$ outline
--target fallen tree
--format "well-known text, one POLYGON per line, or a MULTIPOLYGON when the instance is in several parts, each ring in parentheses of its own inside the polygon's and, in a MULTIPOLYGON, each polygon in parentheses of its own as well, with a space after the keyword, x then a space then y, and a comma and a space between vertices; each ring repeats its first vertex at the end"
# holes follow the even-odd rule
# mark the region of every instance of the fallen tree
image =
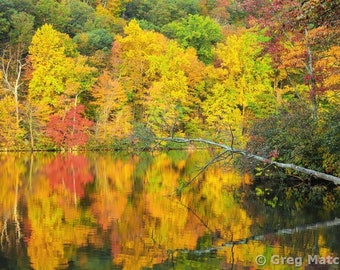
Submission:
MULTIPOLYGON (((340 185, 340 178, 335 176, 324 173, 310 169, 299 166, 294 164, 284 163, 279 162, 260 156, 249 153, 247 151, 243 150, 236 149, 232 147, 219 143, 204 139, 198 138, 176 138, 170 137, 168 138, 155 138, 155 141, 166 141, 180 143, 188 143, 186 144, 195 143, 202 143, 213 146, 223 149, 227 152, 234 154, 238 154, 248 158, 256 160, 264 163, 269 165, 273 165, 284 169, 288 169, 308 175, 313 176, 317 178, 332 182, 336 185, 340 185)), ((205 167, 210 164, 209 162, 205 167)), ((220 156, 222 155, 217 155, 220 156)))

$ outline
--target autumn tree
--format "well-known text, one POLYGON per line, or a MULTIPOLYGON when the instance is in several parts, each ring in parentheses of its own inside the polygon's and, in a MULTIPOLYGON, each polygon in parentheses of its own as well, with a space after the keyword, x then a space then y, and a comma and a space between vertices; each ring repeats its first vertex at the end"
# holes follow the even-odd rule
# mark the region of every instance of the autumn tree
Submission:
POLYGON ((132 127, 132 117, 131 108, 128 104, 128 97, 119 80, 114 78, 114 76, 109 70, 105 70, 99 78, 91 93, 95 99, 92 103, 96 108, 96 118, 95 133, 94 137, 97 143, 101 143, 108 144, 112 143, 113 138, 121 139, 128 136, 130 134, 132 127))
POLYGON ((116 88, 116 93, 121 86, 126 96, 127 104, 132 112, 132 116, 131 120, 145 125, 150 128, 158 134, 171 134, 184 131, 186 121, 190 122, 188 115, 199 102, 199 95, 195 92, 202 77, 202 64, 198 60, 194 49, 182 49, 175 41, 169 41, 166 37, 161 34, 150 31, 142 30, 136 21, 131 21, 128 26, 124 28, 125 36, 117 36, 112 50, 111 69, 109 73, 116 88), (194 99, 196 103, 191 103, 194 99))
POLYGON ((86 63, 86 58, 79 55, 72 40, 66 35, 54 30, 51 25, 45 25, 36 31, 29 49, 29 59, 33 70, 29 84, 28 99, 34 111, 34 117, 40 126, 40 130, 44 128, 49 120, 49 117, 53 114, 57 114, 62 115, 72 107, 76 107, 78 104, 82 95, 89 90, 93 83, 95 69, 89 67, 86 63))
POLYGON ((281 114, 277 117, 270 117, 255 125, 251 129, 251 134, 259 134, 258 139, 263 142, 262 149, 276 148, 282 153, 281 157, 283 160, 312 167, 322 171, 338 173, 336 169, 339 152, 337 148, 330 147, 337 140, 334 134, 338 128, 337 119, 339 103, 338 99, 339 81, 339 39, 340 35, 339 28, 339 1, 263 1, 243 0, 243 7, 247 14, 248 25, 257 25, 267 30, 265 34, 272 39, 266 45, 266 49, 271 56, 274 69, 274 87, 281 114), (308 128, 303 125, 295 126, 282 121, 282 117, 292 119, 289 121, 302 121, 309 124, 308 128), (268 132, 273 128, 268 126, 275 126, 276 132, 268 132), (291 131, 288 137, 287 129, 291 131), (305 135, 307 129, 309 134, 305 135))
POLYGON ((252 25, 256 24, 267 29, 267 35, 272 37, 271 42, 267 44, 268 50, 274 60, 273 63, 277 69, 275 81, 275 86, 280 99, 283 95, 294 96, 299 99, 310 103, 311 108, 314 120, 317 120, 319 111, 322 111, 322 103, 329 103, 327 95, 333 95, 328 91, 334 91, 327 82, 336 80, 337 73, 334 69, 334 64, 328 65, 327 62, 332 59, 332 54, 337 51, 337 45, 339 38, 339 22, 335 19, 339 12, 338 3, 330 1, 283 1, 247 0, 242 3, 244 9, 247 13, 248 24, 252 25))
MULTIPOLYGON (((207 122, 211 126, 219 133, 227 130, 228 137, 230 137, 230 131, 238 141, 245 133, 251 119, 264 117, 272 113, 275 108, 275 99, 272 91, 271 80, 272 69, 270 65, 270 58, 262 52, 263 48, 261 42, 265 41, 264 37, 259 33, 252 31, 247 31, 243 33, 240 30, 240 33, 227 36, 225 42, 218 44, 215 52, 216 58, 216 62, 219 66, 215 69, 211 68, 210 76, 211 86, 210 92, 205 101, 203 107, 207 122)), ((223 133, 218 136, 227 136, 223 133)))
POLYGON ((84 105, 77 105, 65 113, 65 116, 53 115, 51 116, 46 129, 46 135, 52 139, 52 141, 56 143, 58 147, 69 148, 73 148, 77 146, 83 146, 87 141, 88 137, 87 133, 88 129, 93 123, 87 119, 83 117, 84 109, 84 105))
POLYGON ((1 74, 0 78, 2 87, 1 86, 0 95, 2 105, 2 114, 1 118, 7 123, 1 129, 6 142, 5 145, 13 147, 14 146, 21 147, 25 132, 23 128, 23 114, 24 110, 22 105, 26 91, 23 79, 24 69, 26 64, 24 59, 27 52, 27 48, 33 34, 33 25, 34 17, 25 12, 18 12, 12 3, 8 3, 7 10, 9 14, 8 24, 8 32, 4 34, 6 42, 0 44, 0 48, 1 74))

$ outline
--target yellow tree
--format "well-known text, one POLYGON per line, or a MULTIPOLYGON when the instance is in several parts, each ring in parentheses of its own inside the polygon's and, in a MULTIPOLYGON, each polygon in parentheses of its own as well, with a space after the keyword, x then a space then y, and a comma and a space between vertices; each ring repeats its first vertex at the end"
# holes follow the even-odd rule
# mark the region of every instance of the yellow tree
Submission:
POLYGON ((111 64, 112 66, 111 77, 117 80, 126 93, 128 104, 131 108, 133 121, 140 122, 152 129, 158 135, 172 135, 176 132, 182 132, 185 128, 185 121, 189 122, 189 116, 196 108, 199 101, 197 91, 197 87, 201 80, 203 73, 203 64, 199 62, 194 49, 182 49, 175 41, 171 41, 161 34, 151 31, 146 31, 141 29, 136 21, 133 20, 125 27, 124 32, 125 36, 118 35, 113 46, 111 64))
POLYGON ((7 50, 4 50, 2 56, 0 57, 1 61, 0 80, 1 84, 0 89, 0 142, 2 146, 11 148, 15 146, 19 148, 22 143, 22 139, 25 132, 24 131, 20 124, 21 120, 21 106, 19 98, 21 93, 19 91, 22 87, 22 78, 23 70, 25 65, 21 58, 21 53, 20 49, 16 50, 12 48, 7 50))
POLYGON ((272 70, 270 64, 270 58, 262 52, 261 42, 266 40, 259 34, 250 30, 243 33, 234 34, 227 36, 225 42, 218 44, 215 53, 217 58, 216 63, 219 67, 211 70, 211 79, 214 83, 203 107, 206 118, 208 123, 215 127, 216 131, 222 131, 228 129, 234 130, 234 134, 238 139, 244 134, 248 125, 249 121, 255 117, 263 117, 273 112, 275 106, 275 102, 271 82, 271 76, 272 70))
POLYGON ((131 130, 131 119, 132 117, 130 107, 127 103, 128 101, 126 93, 117 79, 115 80, 109 70, 105 70, 99 78, 97 83, 93 89, 92 94, 95 99, 93 103, 96 107, 96 115, 95 138, 98 143, 109 143, 114 138, 120 138, 127 137, 131 130))
POLYGON ((125 9, 125 5, 131 0, 99 0, 101 1, 96 1, 100 3, 98 4, 109 10, 115 17, 119 17, 125 9))
POLYGON ((152 128, 157 135, 168 135, 172 136, 177 132, 183 130, 183 125, 185 118, 186 112, 189 108, 190 104, 188 104, 189 90, 189 81, 188 74, 185 73, 185 67, 191 65, 198 63, 198 59, 192 59, 190 56, 193 50, 185 50, 179 47, 177 43, 173 41, 170 41, 165 44, 164 53, 159 55, 151 55, 149 58, 149 63, 150 67, 147 74, 153 79, 152 85, 149 89, 149 98, 147 101, 147 122, 152 128), (197 61, 190 62, 190 60, 196 60, 197 61))
POLYGON ((122 85, 125 90, 132 107, 133 117, 134 120, 139 121, 145 118, 145 104, 148 98, 149 94, 148 90, 151 85, 151 80, 149 75, 148 77, 149 61, 150 55, 158 54, 159 55, 164 53, 167 40, 163 35, 154 32, 142 30, 136 21, 132 20, 124 29, 125 36, 117 35, 115 41, 112 52, 112 57, 111 62, 113 66, 113 72, 119 74, 119 79, 122 85))

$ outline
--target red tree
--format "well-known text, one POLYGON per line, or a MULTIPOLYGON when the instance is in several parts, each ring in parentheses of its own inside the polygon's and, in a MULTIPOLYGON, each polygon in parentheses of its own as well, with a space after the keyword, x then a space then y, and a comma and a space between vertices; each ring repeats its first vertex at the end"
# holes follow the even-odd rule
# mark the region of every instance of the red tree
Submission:
POLYGON ((57 115, 52 115, 46 129, 46 135, 52 139, 59 147, 64 147, 71 148, 75 146, 81 146, 85 144, 88 138, 86 133, 88 128, 92 126, 93 122, 83 117, 84 105, 79 105, 66 112, 64 117, 57 115))

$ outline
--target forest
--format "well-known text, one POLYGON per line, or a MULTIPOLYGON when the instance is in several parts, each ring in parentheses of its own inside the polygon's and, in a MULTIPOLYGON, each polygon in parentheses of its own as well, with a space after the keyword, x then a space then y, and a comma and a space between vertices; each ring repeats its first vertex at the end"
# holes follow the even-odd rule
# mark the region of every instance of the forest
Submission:
POLYGON ((131 148, 144 148, 150 139, 159 137, 204 138, 235 147, 278 162, 287 162, 340 177, 340 112, 339 99, 340 77, 340 1, 316 0, 80 0, 0 0, 0 55, 1 59, 0 80, 0 150, 6 151, 51 150, 113 150, 131 148))

